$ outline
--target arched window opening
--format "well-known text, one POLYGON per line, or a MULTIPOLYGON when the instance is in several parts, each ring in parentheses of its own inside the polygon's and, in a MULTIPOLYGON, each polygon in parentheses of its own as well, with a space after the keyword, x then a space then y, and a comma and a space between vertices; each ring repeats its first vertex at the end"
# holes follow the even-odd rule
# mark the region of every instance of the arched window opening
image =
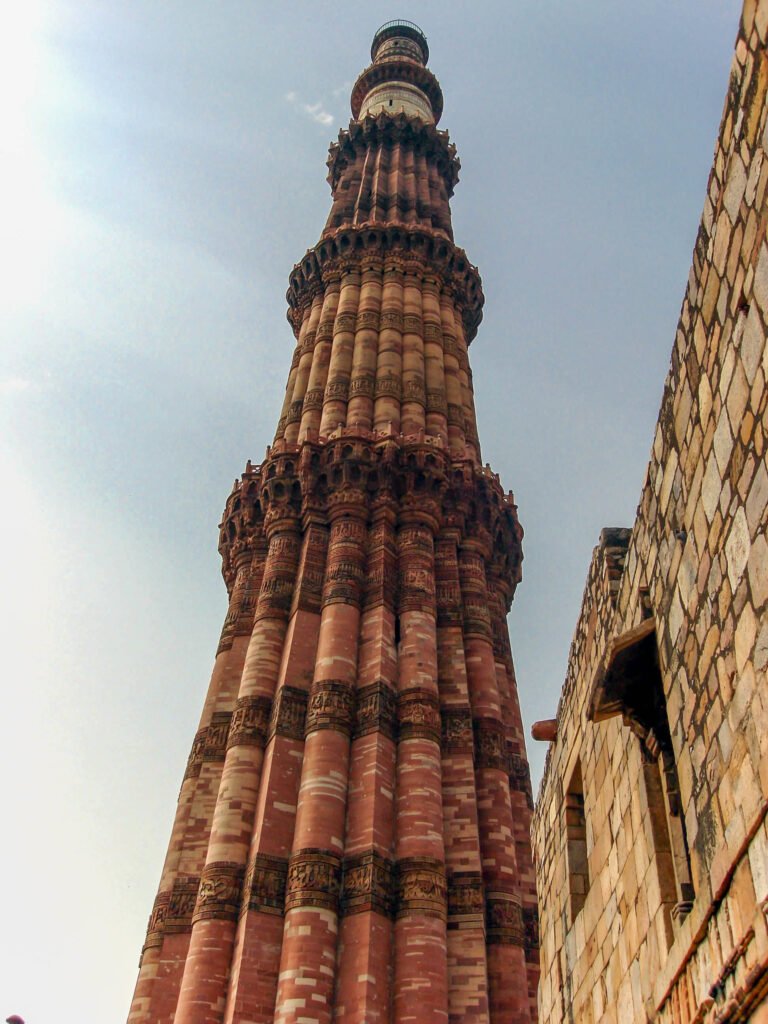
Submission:
POLYGON ((640 624, 614 640, 606 668, 598 673, 594 683, 587 716, 596 723, 620 713, 624 723, 638 738, 641 748, 649 828, 653 843, 662 901, 667 914, 674 922, 681 922, 691 910, 695 896, 682 802, 665 696, 659 663, 654 617, 648 615, 640 624))
POLYGON ((588 864, 587 835, 581 762, 577 760, 565 792, 565 815, 570 906, 570 920, 572 924, 584 905, 590 884, 588 864))

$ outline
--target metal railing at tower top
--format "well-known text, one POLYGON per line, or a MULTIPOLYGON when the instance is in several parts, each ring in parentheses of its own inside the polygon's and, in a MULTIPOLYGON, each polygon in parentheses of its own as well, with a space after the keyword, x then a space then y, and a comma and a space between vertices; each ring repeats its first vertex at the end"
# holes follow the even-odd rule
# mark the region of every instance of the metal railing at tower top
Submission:
POLYGON ((374 36, 374 40, 381 33, 384 31, 394 27, 406 27, 416 31, 426 40, 426 36, 419 26, 410 21, 401 19, 394 19, 382 24, 377 30, 374 36))
POLYGON ((397 29, 404 29, 404 34, 416 39, 421 44, 424 51, 425 63, 428 58, 429 50, 426 36, 422 29, 416 24, 410 21, 403 19, 395 19, 382 24, 377 30, 373 38, 371 50, 372 58, 382 37, 391 37, 397 34, 397 29))

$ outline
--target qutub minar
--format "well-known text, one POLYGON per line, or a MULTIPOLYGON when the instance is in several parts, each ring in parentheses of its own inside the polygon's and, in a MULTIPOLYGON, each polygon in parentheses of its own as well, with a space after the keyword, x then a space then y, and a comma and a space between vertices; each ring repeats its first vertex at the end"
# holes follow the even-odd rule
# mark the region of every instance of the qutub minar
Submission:
POLYGON ((481 459, 467 350, 481 319, 483 296, 477 271, 453 241, 449 201, 459 174, 455 148, 438 128, 443 101, 423 33, 408 21, 385 24, 374 36, 371 63, 352 91, 352 122, 331 147, 328 164, 333 203, 322 237, 292 271, 287 298, 296 343, 275 439, 261 466, 249 465, 227 501, 219 540, 230 603, 205 704, 182 785, 172 835, 150 922, 129 1021, 133 1024, 311 1024, 445 1024, 519 1024, 535 1020, 538 967, 536 898, 529 839, 532 798, 506 618, 521 572, 521 531, 513 499, 481 459))

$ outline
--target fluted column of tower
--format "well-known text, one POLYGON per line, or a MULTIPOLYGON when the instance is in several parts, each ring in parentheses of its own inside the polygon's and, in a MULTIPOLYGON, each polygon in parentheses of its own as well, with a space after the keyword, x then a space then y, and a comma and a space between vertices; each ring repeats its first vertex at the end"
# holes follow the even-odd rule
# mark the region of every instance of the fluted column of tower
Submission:
POLYGON ((443 101, 422 31, 408 22, 391 22, 375 33, 370 63, 351 93, 353 119, 329 150, 332 208, 320 239, 291 272, 287 300, 296 343, 275 438, 260 466, 248 465, 227 501, 219 539, 230 606, 199 731, 194 742, 144 950, 129 1022, 136 1024, 525 1024, 534 1021, 538 963, 536 909, 529 840, 530 786, 506 617, 520 576, 522 532, 512 496, 481 461, 468 350, 482 316, 480 276, 453 239, 450 204, 460 165, 446 133, 437 129, 443 101))

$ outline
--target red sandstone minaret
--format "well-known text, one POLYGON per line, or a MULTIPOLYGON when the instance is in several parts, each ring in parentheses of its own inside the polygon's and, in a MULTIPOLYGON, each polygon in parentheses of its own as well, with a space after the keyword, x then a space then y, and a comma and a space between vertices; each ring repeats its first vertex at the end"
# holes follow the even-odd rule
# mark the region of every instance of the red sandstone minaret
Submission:
POLYGON ((227 502, 219 540, 230 603, 198 732, 192 746, 129 1018, 130 1024, 459 1024, 517 1024, 534 1021, 538 962, 535 892, 529 841, 531 793, 506 617, 520 573, 522 533, 512 497, 480 459, 468 348, 480 322, 483 299, 478 272, 453 241, 449 204, 460 166, 447 134, 437 130, 443 93, 427 67, 427 41, 416 25, 392 21, 375 34, 370 65, 353 86, 351 124, 331 147, 328 165, 334 204, 320 240, 293 270, 287 299, 296 342, 276 437, 261 466, 248 466, 227 502))

